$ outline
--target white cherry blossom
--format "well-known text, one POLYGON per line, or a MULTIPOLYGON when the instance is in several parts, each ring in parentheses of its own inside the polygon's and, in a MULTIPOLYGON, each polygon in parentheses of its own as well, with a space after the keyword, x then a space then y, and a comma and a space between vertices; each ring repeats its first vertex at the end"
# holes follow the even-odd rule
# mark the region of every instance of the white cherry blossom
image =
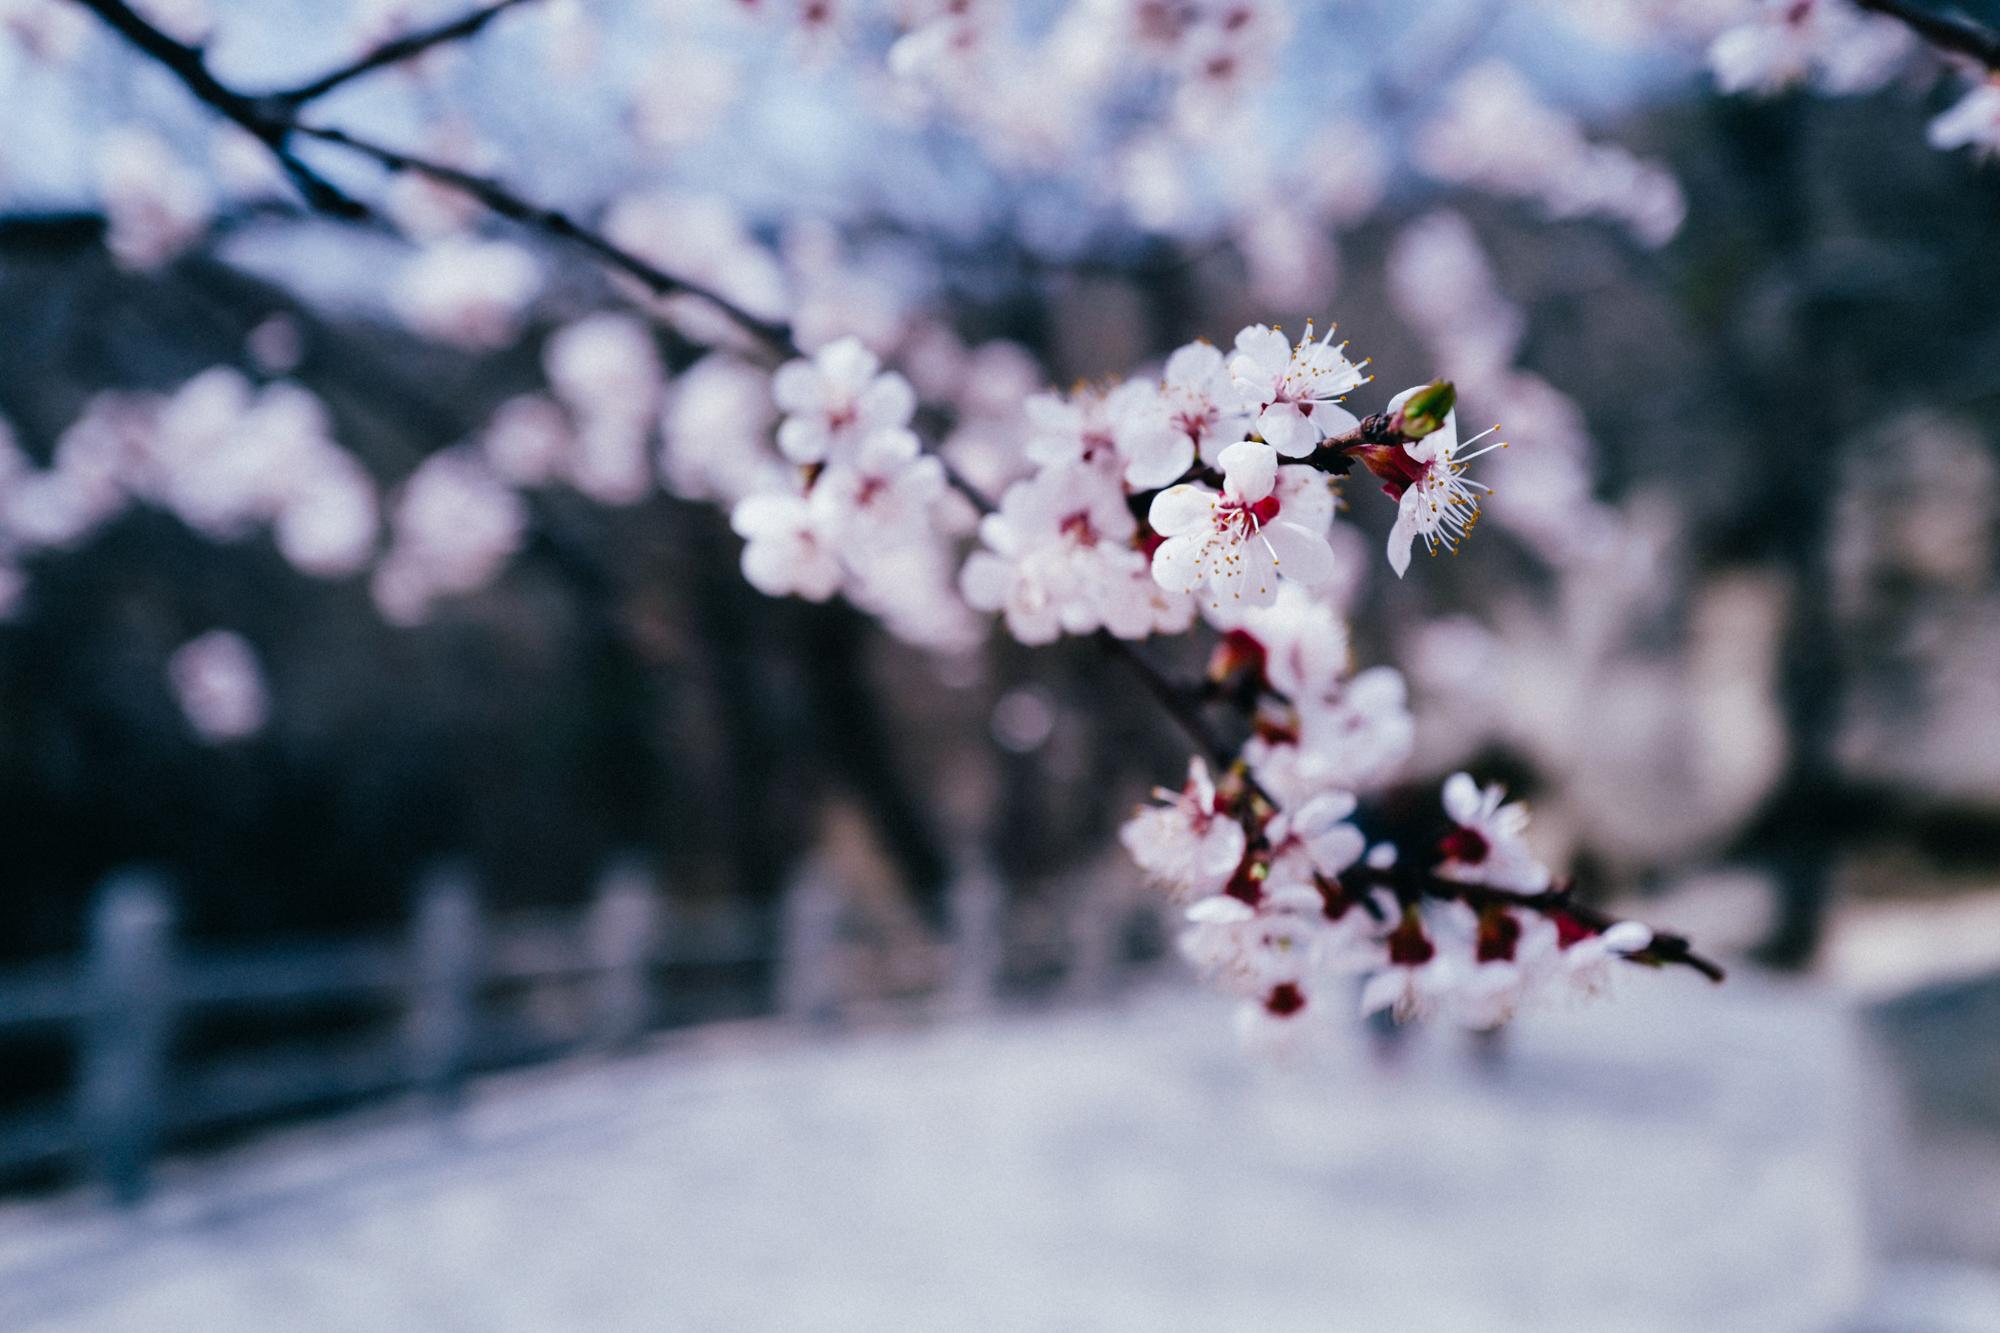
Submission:
POLYGON ((1570 940, 1562 946, 1556 957, 1555 976, 1574 999, 1587 1000, 1601 997, 1610 986, 1613 964, 1627 956, 1642 952, 1652 945, 1654 937, 1651 929, 1639 922, 1622 921, 1611 924, 1601 931, 1570 940))
MULTIPOLYGON (((1274 447, 1246 440, 1224 449, 1219 459, 1225 480, 1222 493, 1192 482, 1174 486, 1156 496, 1149 510, 1149 525, 1165 540, 1153 555, 1153 577, 1168 590, 1195 594, 1206 588, 1212 601, 1267 606, 1276 601, 1280 577, 1309 586, 1325 581, 1334 571, 1333 555, 1324 533, 1331 510, 1301 499, 1288 508, 1274 447)), ((1293 476, 1292 496, 1311 496, 1312 479, 1293 476)))
POLYGON ((1114 602, 1113 618, 1123 622, 1125 608, 1133 606, 1133 575, 1146 569, 1145 557, 1132 546, 1137 526, 1118 484, 1097 468, 1082 464, 1048 470, 1007 488, 997 512, 983 518, 978 529, 984 548, 969 557, 960 580, 965 599, 977 610, 1004 613, 1010 632, 1023 643, 1047 643, 1063 634, 1084 634, 1103 626, 1114 602))
POLYGON ((746 580, 760 591, 772 596, 796 595, 809 601, 825 601, 839 590, 844 574, 839 554, 840 513, 827 492, 804 494, 779 491, 754 494, 738 502, 731 514, 731 528, 746 540, 741 563, 746 580))
POLYGON ((1160 787, 1153 793, 1159 804, 1143 807, 1120 829, 1120 840, 1136 862, 1178 901, 1192 901, 1219 894, 1237 872, 1248 843, 1242 824, 1218 801, 1218 794, 1206 763, 1197 757, 1191 761, 1186 785, 1177 793, 1160 787))
MULTIPOLYGON (((1398 496, 1398 514, 1388 541, 1388 558, 1399 578, 1406 574, 1414 541, 1420 536, 1433 554, 1441 547, 1454 551, 1475 526, 1480 514, 1480 496, 1491 488, 1465 475, 1467 464, 1488 451, 1508 447, 1500 441, 1469 453, 1461 453, 1455 410, 1447 414, 1441 429, 1400 446, 1400 457, 1394 445, 1367 458, 1370 468, 1387 477, 1387 488, 1398 496)), ((1391 414, 1425 386, 1417 386, 1399 393, 1389 404, 1391 414)), ((1476 443, 1483 435, 1465 443, 1476 443)))
POLYGON ((1069 395, 1039 394, 1026 403, 1029 434, 1025 450, 1030 460, 1045 467, 1081 464, 1105 468, 1135 489, 1144 490, 1166 486, 1179 479, 1196 458, 1193 442, 1170 424, 1168 406, 1158 386, 1142 381, 1129 381, 1109 389, 1086 385, 1069 395))
POLYGON ((1180 347, 1168 359, 1163 370, 1160 393, 1170 428, 1187 438, 1201 462, 1213 465, 1223 448, 1242 438, 1248 422, 1221 351, 1212 344, 1200 341, 1180 347))
POLYGON ((1324 791, 1293 810, 1281 811, 1268 822, 1263 833, 1271 848, 1273 878, 1286 877, 1309 881, 1315 873, 1334 880, 1360 860, 1366 848, 1366 837, 1349 820, 1358 803, 1350 792, 1324 791))
POLYGON ((1333 345, 1334 327, 1316 342, 1310 322, 1298 344, 1289 343, 1279 329, 1259 324, 1239 331, 1228 367, 1244 408, 1254 415, 1252 430, 1285 457, 1301 458, 1312 452, 1323 438, 1353 429, 1359 422, 1338 401, 1366 381, 1362 369, 1347 358, 1343 345, 1333 345))
POLYGON ((1987 158, 2000 158, 2000 76, 1990 76, 1977 84, 1950 108, 1931 121, 1926 137, 1932 146, 1941 149, 1970 148, 1976 155, 1987 158))
POLYGON ((895 371, 882 372, 879 358, 851 336, 828 344, 809 360, 794 360, 779 367, 772 379, 772 395, 786 416, 778 431, 778 448, 795 463, 810 464, 838 460, 858 450, 864 440, 877 431, 906 428, 915 410, 915 396, 908 381, 895 371))
POLYGON ((1546 891, 1552 879, 1549 870, 1533 854, 1523 838, 1530 816, 1525 803, 1507 803, 1505 789, 1496 783, 1481 788, 1468 773, 1459 772, 1447 779, 1443 791, 1443 805, 1455 827, 1441 849, 1446 856, 1436 869, 1440 877, 1526 894, 1546 891))

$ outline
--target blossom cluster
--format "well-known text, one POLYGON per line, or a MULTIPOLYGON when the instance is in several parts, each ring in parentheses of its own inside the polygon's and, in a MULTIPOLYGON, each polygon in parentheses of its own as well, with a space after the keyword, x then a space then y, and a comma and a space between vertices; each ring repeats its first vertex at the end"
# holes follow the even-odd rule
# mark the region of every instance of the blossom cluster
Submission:
POLYGON ((170 395, 106 393, 95 396, 55 442, 49 465, 37 468, 0 424, 0 559, 10 568, 37 554, 71 549, 137 502, 166 510, 214 541, 234 541, 267 530, 282 555, 304 574, 333 578, 356 572, 371 558, 378 528, 378 497, 374 481, 358 461, 334 442, 328 415, 316 395, 285 380, 258 387, 234 368, 218 367, 192 378, 170 395))
POLYGON ((1158 803, 1141 810, 1121 830, 1129 852, 1185 913, 1180 949, 1206 978, 1243 1001, 1242 1020, 1248 1028, 1287 1027, 1357 1004, 1363 1016, 1386 1010, 1399 1020, 1434 1014, 1470 1027, 1490 1029, 1536 1003, 1603 992, 1618 959, 1646 960, 1654 934, 1639 923, 1607 921, 1572 907, 1524 841, 1528 810, 1459 772, 1443 786, 1446 829, 1421 877, 1405 873, 1407 858, 1385 844, 1371 848, 1351 818, 1358 804, 1353 793, 1336 789, 1276 807, 1238 772, 1218 782, 1197 758, 1182 790, 1157 792, 1158 803))

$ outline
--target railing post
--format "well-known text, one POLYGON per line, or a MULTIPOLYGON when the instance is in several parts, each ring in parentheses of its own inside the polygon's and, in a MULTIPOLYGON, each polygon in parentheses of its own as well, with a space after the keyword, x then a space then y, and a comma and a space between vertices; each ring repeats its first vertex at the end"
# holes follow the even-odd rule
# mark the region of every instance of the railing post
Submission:
POLYGON ((779 1008, 786 1018, 823 1023, 837 1020, 845 998, 841 936, 846 910, 845 899, 822 857, 811 857, 801 865, 784 896, 781 909, 779 973, 779 1008))
POLYGON ((163 1116, 168 1054, 173 1031, 172 904, 166 885, 150 872, 131 870, 116 873, 101 887, 93 909, 85 984, 88 1001, 82 1024, 77 1113, 83 1150, 90 1171, 121 1204, 135 1203, 146 1193, 150 1163, 158 1147, 163 1116))
POLYGON ((997 998, 1005 962, 1006 899, 1004 889, 984 857, 976 851, 961 851, 948 897, 951 938, 947 999, 953 1010, 978 1013, 992 1008, 997 998))
POLYGON ((438 867, 425 874, 419 889, 412 937, 414 978, 406 1036, 410 1080, 443 1107, 455 1105, 461 1094, 475 1033, 480 961, 480 927, 477 886, 468 867, 456 863, 438 867))
POLYGON ((1070 954, 1066 990, 1072 998, 1082 1000, 1100 999, 1117 988, 1123 963, 1127 928, 1133 916, 1133 897, 1118 875, 1087 874, 1068 917, 1067 930, 1070 954))
POLYGON ((592 1044, 609 1050, 628 1045, 644 1033, 652 1020, 651 964, 661 941, 661 905, 656 883, 645 863, 634 856, 613 861, 601 879, 587 921, 588 945, 596 972, 593 979, 592 1044))

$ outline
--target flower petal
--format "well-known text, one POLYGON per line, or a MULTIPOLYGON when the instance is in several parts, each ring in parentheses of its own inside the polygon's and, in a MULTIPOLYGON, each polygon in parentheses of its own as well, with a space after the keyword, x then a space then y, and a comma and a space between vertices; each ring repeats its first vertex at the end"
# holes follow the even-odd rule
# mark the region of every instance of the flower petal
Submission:
POLYGON ((1215 492, 1194 484, 1180 484, 1164 490, 1153 499, 1148 514, 1149 525, 1162 536, 1172 537, 1191 532, 1210 523, 1218 498, 1215 492))
POLYGON ((1278 452, 1290 458, 1303 457, 1312 452, 1319 442, 1319 433, 1293 403, 1277 403, 1265 410, 1257 420, 1257 433, 1278 452))
POLYGON ((1415 492, 1406 492, 1399 510, 1398 517, 1388 536, 1387 555, 1392 568, 1399 578, 1404 577, 1410 564, 1411 550, 1416 534, 1416 527, 1412 517, 1411 497, 1415 492))
POLYGON ((1335 573, 1335 561, 1330 545, 1324 538, 1282 518, 1262 528, 1262 536, 1273 556, 1279 574, 1310 588, 1324 582, 1335 573))
POLYGON ((1164 428, 1142 432, 1128 444, 1128 459, 1124 474, 1125 482, 1140 490, 1169 486, 1185 473, 1194 460, 1195 452, 1193 443, 1186 435, 1164 428))
POLYGON ((1203 542, 1198 536, 1186 535, 1170 538, 1155 551, 1152 562, 1152 575, 1156 584, 1169 591, 1187 593, 1199 588, 1204 578, 1201 558, 1203 542))
POLYGON ((1225 489, 1233 498, 1249 503, 1256 503, 1271 494, 1277 475, 1277 453, 1271 445, 1246 440, 1231 445, 1220 454, 1219 464, 1225 475, 1225 489))

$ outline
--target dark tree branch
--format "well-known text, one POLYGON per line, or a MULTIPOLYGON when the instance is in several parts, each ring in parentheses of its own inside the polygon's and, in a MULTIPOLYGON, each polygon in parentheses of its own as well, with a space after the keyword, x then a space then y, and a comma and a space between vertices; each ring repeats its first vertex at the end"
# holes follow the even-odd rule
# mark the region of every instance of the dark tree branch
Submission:
POLYGON ((268 94, 266 99, 296 109, 327 95, 351 81, 383 68, 411 60, 436 46, 471 38, 504 12, 529 0, 493 0, 493 2, 458 17, 381 43, 348 63, 294 88, 268 94))
POLYGON ((1148 692, 1204 756, 1223 774, 1236 762, 1234 752, 1209 725, 1201 710, 1199 696, 1170 680, 1129 642, 1100 630, 1096 637, 1108 655, 1123 662, 1139 679, 1148 692))
POLYGON ((266 104, 224 85, 209 70, 203 50, 176 40, 141 16, 122 0, 76 0, 134 46, 174 75, 195 97, 264 143, 308 202, 315 208, 350 220, 369 216, 366 207, 324 178, 290 151, 291 122, 266 104))
POLYGON ((1945 52, 1966 57, 1994 71, 2000 71, 2000 32, 1960 13, 1938 11, 1911 0, 1854 0, 1859 8, 1899 21, 1933 46, 1945 52))
MULTIPOLYGON (((555 209, 530 202, 491 178, 379 144, 334 127, 301 125, 296 118, 297 102, 289 93, 255 99, 224 84, 212 74, 200 49, 181 43, 146 20, 122 0, 78 0, 140 51, 172 72, 195 97, 258 138, 280 160, 311 206, 351 221, 371 216, 367 207, 330 184, 295 156, 289 147, 295 136, 317 139, 368 158, 391 172, 418 174, 468 194, 496 214, 589 251, 607 265, 635 279, 657 295, 687 294, 705 300, 782 357, 803 355, 788 324, 758 316, 705 285, 670 274, 555 209)), ((499 9, 491 6, 480 23, 488 22, 499 9)))

